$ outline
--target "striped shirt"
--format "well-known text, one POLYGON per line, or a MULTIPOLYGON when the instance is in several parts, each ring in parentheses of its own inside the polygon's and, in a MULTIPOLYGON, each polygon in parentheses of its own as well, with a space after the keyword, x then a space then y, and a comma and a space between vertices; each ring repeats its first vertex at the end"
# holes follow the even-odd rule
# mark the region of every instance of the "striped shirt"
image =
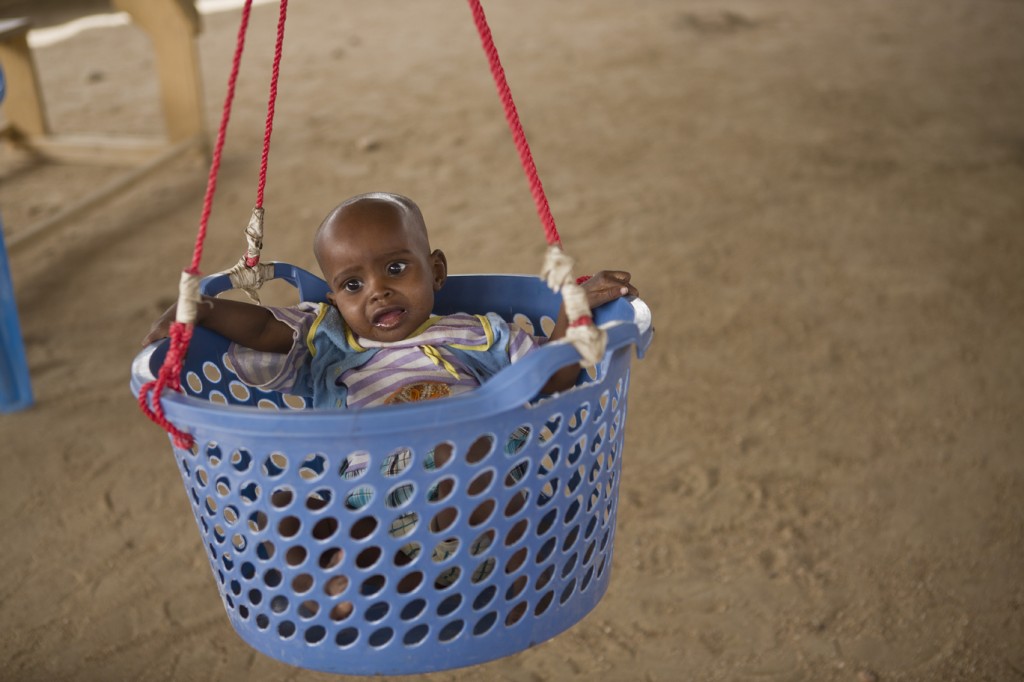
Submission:
MULTIPOLYGON (((346 361, 332 365, 333 376, 325 379, 344 389, 345 403, 337 407, 366 407, 444 397, 466 392, 480 384, 479 369, 474 373, 465 363, 466 351, 487 354, 489 366, 500 368, 517 361, 538 346, 538 341, 528 333, 492 314, 481 316, 459 313, 441 317, 433 316, 415 333, 405 340, 394 342, 377 342, 355 336, 348 327, 344 327, 344 343, 334 343, 346 361)), ((294 344, 286 354, 259 352, 232 343, 228 356, 241 381, 259 388, 307 395, 310 384, 320 384, 319 378, 308 376, 322 336, 321 323, 333 309, 329 305, 305 303, 295 307, 269 309, 276 318, 294 329, 294 344)))

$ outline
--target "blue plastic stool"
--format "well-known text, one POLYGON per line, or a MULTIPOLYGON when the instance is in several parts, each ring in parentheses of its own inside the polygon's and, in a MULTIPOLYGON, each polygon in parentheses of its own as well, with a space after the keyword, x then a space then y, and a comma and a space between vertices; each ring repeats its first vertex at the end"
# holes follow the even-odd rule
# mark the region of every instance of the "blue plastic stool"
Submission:
POLYGON ((33 403, 33 399, 28 369, 21 335, 17 309, 3 235, 3 225, 0 219, 0 414, 25 409, 33 403))
MULTIPOLYGON (((227 340, 205 329, 196 327, 181 376, 184 394, 170 393, 161 398, 167 418, 196 438, 193 448, 173 451, 225 609, 235 630, 252 647, 284 662, 317 670, 358 675, 422 673, 476 664, 521 651, 567 630, 595 607, 609 586, 632 346, 642 355, 653 337, 646 305, 619 299, 594 311, 595 321, 608 331, 608 349, 602 362, 571 391, 537 401, 538 390, 555 370, 580 359, 567 343, 545 345, 469 393, 441 400, 351 411, 307 410, 302 398, 260 391, 240 383, 226 360, 227 340)), ((451 276, 437 297, 436 314, 496 312, 541 334, 542 321, 556 316, 560 300, 540 279, 523 275, 451 276)), ((277 262, 274 275, 297 286, 301 300, 322 301, 327 289, 322 280, 296 267, 277 262)), ((133 363, 131 384, 134 394, 160 370, 167 340, 147 347, 133 363)), ((225 276, 215 276, 205 281, 204 293, 219 293, 230 286, 225 276)))

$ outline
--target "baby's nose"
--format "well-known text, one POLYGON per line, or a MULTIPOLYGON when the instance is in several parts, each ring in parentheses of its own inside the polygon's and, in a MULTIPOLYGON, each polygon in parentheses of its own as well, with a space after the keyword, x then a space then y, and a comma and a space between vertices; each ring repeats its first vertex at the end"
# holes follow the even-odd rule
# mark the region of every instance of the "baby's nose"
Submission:
POLYGON ((387 297, 391 295, 391 290, 384 282, 376 282, 371 285, 371 299, 375 300, 387 297))

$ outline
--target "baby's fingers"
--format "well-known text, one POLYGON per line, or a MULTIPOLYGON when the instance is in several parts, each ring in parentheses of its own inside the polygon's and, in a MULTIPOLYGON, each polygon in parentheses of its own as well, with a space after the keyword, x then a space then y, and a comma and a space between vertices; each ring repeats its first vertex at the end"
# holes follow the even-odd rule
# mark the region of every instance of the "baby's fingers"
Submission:
POLYGON ((170 335, 170 327, 176 316, 176 304, 169 307, 157 320, 153 322, 149 331, 142 341, 142 345, 145 346, 156 341, 166 338, 170 335))
POLYGON ((631 273, 624 271, 601 271, 594 277, 617 282, 625 284, 630 282, 631 277, 631 273))
POLYGON ((637 295, 636 289, 630 285, 622 285, 617 284, 592 288, 587 291, 587 298, 589 306, 593 309, 624 296, 637 295))
POLYGON ((616 275, 621 275, 621 277, 617 276, 613 278, 614 284, 619 287, 619 291, 622 296, 639 296, 639 291, 630 281, 630 273, 626 272, 621 273, 613 273, 616 275))
POLYGON ((613 300, 620 297, 629 296, 638 297, 639 293, 637 288, 631 284, 627 283, 613 287, 611 287, 613 293, 608 300, 613 300))
POLYGON ((161 339, 165 338, 169 335, 166 329, 154 328, 150 330, 150 331, 142 341, 141 345, 146 346, 161 339))

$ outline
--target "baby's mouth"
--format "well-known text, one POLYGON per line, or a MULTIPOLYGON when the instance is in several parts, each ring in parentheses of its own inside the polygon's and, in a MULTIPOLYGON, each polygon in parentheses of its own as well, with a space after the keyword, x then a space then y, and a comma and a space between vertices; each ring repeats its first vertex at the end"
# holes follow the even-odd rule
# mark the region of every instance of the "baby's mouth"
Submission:
POLYGON ((392 329, 398 326, 406 313, 405 309, 398 307, 389 307, 376 312, 372 318, 372 322, 373 326, 383 329, 392 329))

